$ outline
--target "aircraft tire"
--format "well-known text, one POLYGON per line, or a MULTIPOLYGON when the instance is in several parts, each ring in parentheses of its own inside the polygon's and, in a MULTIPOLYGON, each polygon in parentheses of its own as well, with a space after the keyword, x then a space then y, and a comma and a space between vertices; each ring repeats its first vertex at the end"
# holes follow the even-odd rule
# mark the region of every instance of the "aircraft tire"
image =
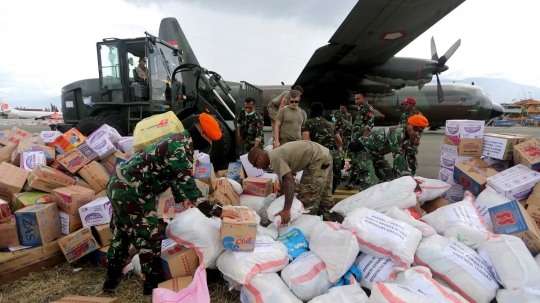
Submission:
POLYGON ((78 123, 76 127, 83 136, 88 136, 104 124, 106 124, 116 129, 121 136, 125 136, 126 134, 120 125, 115 121, 106 117, 98 116, 92 116, 82 120, 78 123))
MULTIPOLYGON (((218 141, 214 141, 210 149, 210 147, 204 150, 200 151, 206 153, 210 150, 210 153, 209 153, 211 161, 214 165, 214 167, 218 167, 225 162, 231 159, 231 154, 234 153, 234 145, 230 135, 229 131, 225 125, 219 120, 217 120, 219 126, 222 133, 222 138, 218 141)), ((185 129, 189 128, 193 123, 196 116, 192 115, 181 121, 185 129)))

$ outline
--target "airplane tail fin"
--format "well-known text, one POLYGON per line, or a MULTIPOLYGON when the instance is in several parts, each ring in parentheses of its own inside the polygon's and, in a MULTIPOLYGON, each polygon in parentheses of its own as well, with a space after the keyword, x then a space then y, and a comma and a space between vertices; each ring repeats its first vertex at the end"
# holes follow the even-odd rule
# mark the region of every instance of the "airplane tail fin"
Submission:
POLYGON ((182 60, 181 64, 190 63, 199 65, 198 61, 189 43, 178 22, 176 18, 169 17, 161 20, 159 31, 159 38, 163 40, 168 42, 169 44, 177 46, 178 49, 182 51, 179 56, 182 60))
POLYGON ((3 103, 5 102, 1 103, 0 104, 0 112, 2 113, 6 113, 10 112, 11 109, 10 108, 8 103, 3 103))

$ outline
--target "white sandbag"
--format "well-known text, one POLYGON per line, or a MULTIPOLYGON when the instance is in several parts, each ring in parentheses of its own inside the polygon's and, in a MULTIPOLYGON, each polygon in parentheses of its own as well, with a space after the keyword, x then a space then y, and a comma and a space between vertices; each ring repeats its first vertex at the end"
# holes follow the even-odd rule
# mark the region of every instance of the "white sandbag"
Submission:
POLYGON ((238 252, 227 250, 218 257, 217 264, 218 268, 222 273, 240 284, 245 284, 255 275, 262 273, 278 272, 284 268, 288 263, 288 252, 286 247, 282 243, 264 235, 258 235, 257 237, 254 251, 248 252, 238 252))
POLYGON ((433 274, 438 276, 448 283, 454 290, 458 292, 466 299, 471 302, 488 303, 495 297, 499 285, 491 274, 489 269, 476 251, 460 242, 454 241, 439 235, 432 236, 423 238, 418 247, 415 257, 415 264, 429 268, 433 274))
POLYGON ((395 303, 400 302, 429 303, 437 303, 437 301, 433 300, 426 296, 422 293, 414 289, 398 284, 377 282, 373 288, 371 292, 369 303, 395 303))
POLYGON ((391 181, 378 184, 345 199, 337 203, 331 210, 331 212, 335 212, 345 217, 356 208, 363 207, 375 210, 379 212, 385 212, 394 206, 403 209, 409 208, 415 206, 417 202, 416 195, 414 191, 417 185, 416 181, 408 175, 391 181))
POLYGON ((493 226, 490 215, 488 209, 505 203, 511 200, 506 197, 497 193, 496 191, 489 187, 485 188, 478 196, 474 202, 474 204, 480 214, 483 218, 486 225, 491 232, 493 232, 493 226))
POLYGON ((289 303, 302 303, 286 286, 277 273, 263 273, 257 275, 250 280, 248 284, 243 285, 240 294, 240 301, 243 303, 289 303))
POLYGON ((434 227, 437 233, 453 240, 458 240, 475 249, 482 243, 486 241, 491 234, 486 225, 482 217, 474 205, 474 197, 470 192, 466 192, 463 201, 450 204, 437 209, 433 212, 422 217, 422 220, 434 227))
POLYGON ((207 217, 196 208, 190 208, 176 216, 167 227, 166 231, 167 237, 186 247, 194 248, 199 258, 199 262, 207 268, 215 269, 217 259, 223 251, 220 242, 220 228, 221 220, 212 219, 207 217))
POLYGON ((540 267, 540 254, 538 254, 535 258, 535 260, 540 267))
POLYGON ((279 237, 285 234, 294 228, 300 229, 308 241, 310 241, 310 236, 313 228, 318 222, 322 222, 320 216, 311 215, 307 214, 303 214, 298 218, 287 225, 279 227, 279 237))
POLYGON ((282 270, 281 277, 285 283, 297 297, 303 301, 309 301, 315 297, 325 293, 332 285, 329 280, 328 272, 325 264, 313 251, 308 251, 299 256, 282 270))
POLYGON ((234 191, 239 195, 241 195, 243 192, 243 188, 241 184, 234 180, 229 178, 227 178, 229 182, 233 188, 234 191))
POLYGON ((496 297, 497 303, 536 303, 540 302, 540 295, 529 294, 521 289, 516 290, 498 289, 496 297))
POLYGON ((387 281, 408 287, 423 294, 429 298, 437 302, 460 303, 468 303, 468 301, 459 294, 451 289, 441 285, 433 279, 429 268, 421 266, 416 266, 399 273, 395 276, 390 277, 387 281))
POLYGON ((478 253, 484 260, 489 267, 493 267, 495 273, 493 276, 508 290, 523 289, 527 292, 536 290, 540 295, 540 268, 534 259, 524 243, 521 239, 510 235, 502 234, 491 238, 479 246, 478 253))
POLYGON ((266 227, 259 225, 257 227, 257 232, 258 234, 262 234, 270 237, 275 240, 276 239, 280 236, 279 235, 278 229, 273 225, 271 224, 266 227))
POLYGON ((354 235, 349 230, 335 230, 323 222, 318 222, 314 227, 311 234, 309 246, 310 250, 314 252, 325 264, 327 269, 330 282, 334 283, 340 279, 350 268, 354 262, 359 252, 359 248, 354 235))
MULTIPOLYGON (((281 216, 274 216, 278 213, 283 209, 285 201, 285 195, 282 195, 270 203, 266 211, 269 220, 279 228, 281 225, 281 216)), ((303 203, 294 196, 290 211, 291 219, 289 220, 293 221, 300 217, 302 214, 308 212, 304 210, 303 203)))
POLYGON ((421 204, 427 201, 431 201, 439 197, 448 191, 453 186, 441 180, 434 179, 430 179, 417 176, 414 179, 420 182, 420 186, 421 192, 418 196, 418 200, 421 204))
POLYGON ((360 207, 350 212, 343 222, 343 227, 356 233, 356 237, 360 251, 376 257, 389 257, 398 262, 408 266, 413 262, 415 251, 422 237, 422 233, 419 230, 404 222, 396 220, 378 212, 362 207, 360 207))
POLYGON ((295 182, 297 186, 300 184, 303 174, 303 170, 298 172, 297 172, 295 176, 295 182))
POLYGON ((359 285, 355 283, 355 284, 340 286, 331 288, 327 293, 316 297, 308 303, 369 303, 369 298, 359 285))
POLYGON ((361 286, 370 289, 378 282, 385 282, 391 275, 396 273, 405 269, 406 268, 401 267, 400 263, 394 261, 388 257, 380 258, 376 257, 363 253, 355 260, 354 265, 363 272, 360 281, 361 286))
POLYGON ((437 233, 435 229, 426 223, 422 221, 416 219, 412 216, 408 210, 403 210, 396 207, 393 207, 384 214, 389 217, 406 223, 416 228, 421 231, 423 236, 430 236, 437 233))
POLYGON ((140 277, 142 278, 142 271, 141 267, 139 254, 135 254, 132 259, 123 269, 122 273, 125 274, 126 274, 132 271, 140 277))
POLYGON ((266 197, 262 197, 249 195, 243 195, 238 196, 240 197, 240 205, 248 207, 255 211, 261 218, 261 223, 265 224, 269 222, 268 217, 266 211, 269 206, 276 198, 276 194, 271 194, 266 197))

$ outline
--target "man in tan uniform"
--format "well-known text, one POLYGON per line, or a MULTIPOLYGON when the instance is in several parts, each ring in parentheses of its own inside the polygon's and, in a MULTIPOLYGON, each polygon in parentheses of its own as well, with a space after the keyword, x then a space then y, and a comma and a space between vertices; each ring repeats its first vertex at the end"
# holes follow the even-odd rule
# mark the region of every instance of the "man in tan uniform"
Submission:
POLYGON ((136 70, 138 77, 142 79, 146 82, 147 80, 148 74, 148 70, 146 66, 146 59, 145 57, 141 57, 139 60, 139 64, 136 68, 136 70))
MULTIPOLYGON (((285 91, 269 102, 268 106, 267 107, 269 117, 271 121, 271 125, 273 138, 275 138, 274 133, 274 128, 276 116, 279 110, 287 105, 289 105, 290 91, 285 91)), ((300 85, 297 85, 292 88, 297 91, 301 94, 303 93, 303 89, 300 85)))
POLYGON ((311 215, 322 215, 324 220, 335 221, 341 219, 334 213, 329 213, 330 209, 334 206, 334 199, 332 193, 332 182, 333 178, 332 169, 332 157, 328 149, 314 142, 301 140, 288 143, 279 148, 269 151, 265 151, 261 149, 252 149, 248 155, 248 161, 256 168, 266 169, 271 165, 275 173, 279 176, 281 183, 281 191, 285 196, 285 202, 284 209, 275 215, 281 216, 283 224, 287 224, 290 220, 291 216, 290 211, 293 201, 295 185, 293 174, 303 170, 303 174, 301 179, 297 198, 303 203, 306 210, 309 210, 311 215))
POLYGON ((289 99, 290 105, 280 109, 277 113, 274 128, 274 149, 288 142, 302 140, 301 130, 302 126, 307 119, 307 114, 299 107, 300 97, 300 92, 293 90, 289 92, 289 99))

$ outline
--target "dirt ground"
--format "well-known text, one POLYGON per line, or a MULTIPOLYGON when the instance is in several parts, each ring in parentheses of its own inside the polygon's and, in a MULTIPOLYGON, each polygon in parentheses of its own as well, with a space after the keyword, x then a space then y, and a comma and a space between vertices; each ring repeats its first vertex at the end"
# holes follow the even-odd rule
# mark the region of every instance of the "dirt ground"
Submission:
MULTIPOLYGON (((116 297, 120 303, 151 303, 151 296, 143 296, 142 291, 142 280, 136 275, 132 275, 123 279, 114 294, 105 294, 100 290, 106 274, 106 269, 96 266, 85 260, 74 264, 64 263, 57 265, 39 273, 33 273, 24 278, 0 287, 0 303, 47 303, 71 295, 106 297, 116 297)), ((208 284, 212 302, 225 303, 240 302, 238 292, 229 292, 226 284, 219 272, 208 270, 208 284)))

